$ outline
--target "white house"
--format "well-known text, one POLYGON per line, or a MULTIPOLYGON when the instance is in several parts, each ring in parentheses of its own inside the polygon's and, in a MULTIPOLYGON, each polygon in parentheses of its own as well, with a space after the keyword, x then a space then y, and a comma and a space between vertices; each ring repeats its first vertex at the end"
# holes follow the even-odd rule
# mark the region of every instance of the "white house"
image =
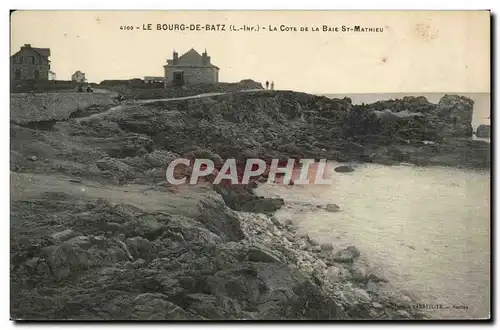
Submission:
POLYGON ((80 82, 82 83, 86 81, 85 75, 86 74, 80 71, 76 71, 71 77, 72 82, 73 81, 80 82))

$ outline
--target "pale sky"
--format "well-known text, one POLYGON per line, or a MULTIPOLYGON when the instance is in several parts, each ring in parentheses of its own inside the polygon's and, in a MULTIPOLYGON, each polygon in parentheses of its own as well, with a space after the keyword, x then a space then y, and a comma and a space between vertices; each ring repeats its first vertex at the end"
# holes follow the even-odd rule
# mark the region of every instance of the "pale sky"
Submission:
POLYGON ((96 82, 106 79, 124 79, 163 75, 163 67, 175 48, 180 55, 192 48, 201 53, 206 49, 214 64, 220 67, 220 81, 233 82, 248 78, 261 82, 274 80, 276 89, 287 89, 312 93, 400 93, 439 92, 490 93, 490 28, 489 11, 471 12, 358 11, 144 11, 18 11, 11 15, 11 55, 24 44, 51 49, 51 70, 56 73, 59 80, 69 80, 72 73, 78 70, 85 72, 89 81, 96 82), (225 24, 226 31, 156 31, 158 24, 225 24), (382 33, 358 32, 312 32, 312 26, 341 26, 384 28, 382 33), (310 28, 308 32, 270 32, 269 25, 278 27, 282 24, 289 26, 310 28), (241 26, 259 24, 260 31, 234 32, 228 31, 230 25, 241 26), (141 27, 132 31, 119 30, 121 25, 141 27), (151 23, 153 31, 142 31, 142 25, 151 23))

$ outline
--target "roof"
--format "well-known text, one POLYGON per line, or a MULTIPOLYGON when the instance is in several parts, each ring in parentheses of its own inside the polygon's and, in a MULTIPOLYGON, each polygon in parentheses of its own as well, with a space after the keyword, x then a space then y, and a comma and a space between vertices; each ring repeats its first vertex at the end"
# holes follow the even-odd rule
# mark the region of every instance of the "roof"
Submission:
MULTIPOLYGON (((50 60, 48 60, 48 58, 50 55, 50 48, 38 48, 30 47, 26 49, 31 49, 40 55, 45 58, 50 62, 50 60)), ((10 57, 12 57, 16 56, 24 47, 20 47, 22 48, 17 52, 10 57)))
MULTIPOLYGON (((211 67, 219 69, 218 67, 210 63, 206 64, 202 64, 202 55, 201 55, 193 48, 190 49, 190 50, 178 58, 177 63, 175 66, 181 66, 202 67, 211 67)), ((173 61, 171 60, 167 60, 167 65, 173 65, 173 61)))
POLYGON ((48 58, 50 55, 50 48, 34 48, 32 47, 33 51, 34 50, 42 56, 48 58))

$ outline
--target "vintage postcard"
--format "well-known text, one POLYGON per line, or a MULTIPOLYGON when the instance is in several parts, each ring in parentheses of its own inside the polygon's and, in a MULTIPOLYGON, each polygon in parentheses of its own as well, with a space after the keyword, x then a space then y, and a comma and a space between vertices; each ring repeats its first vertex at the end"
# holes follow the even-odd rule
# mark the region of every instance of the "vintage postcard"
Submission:
POLYGON ((10 78, 10 314, 12 320, 434 320, 444 319, 483 320, 491 318, 490 161, 490 11, 50 11, 11 11, 10 78))

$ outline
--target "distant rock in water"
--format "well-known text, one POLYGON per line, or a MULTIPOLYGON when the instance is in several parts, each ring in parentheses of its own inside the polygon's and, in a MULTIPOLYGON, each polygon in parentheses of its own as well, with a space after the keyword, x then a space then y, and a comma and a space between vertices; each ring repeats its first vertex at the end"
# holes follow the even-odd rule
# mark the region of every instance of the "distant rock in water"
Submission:
POLYGON ((354 171, 354 168, 350 166, 346 165, 341 165, 343 166, 339 166, 334 169, 335 172, 343 173, 352 172, 354 171))
POLYGON ((339 212, 341 211, 340 207, 336 204, 327 204, 325 208, 326 211, 331 212, 339 212))
POLYGON ((344 135, 362 144, 373 144, 382 145, 410 143, 412 141, 441 141, 448 138, 472 137, 473 129, 471 125, 474 102, 469 98, 457 95, 446 95, 440 99, 439 104, 432 104, 424 97, 405 97, 399 100, 380 101, 370 104, 353 106, 353 110, 349 112, 344 127, 344 135))
POLYGON ((480 138, 490 138, 491 134, 491 129, 490 125, 479 125, 476 131, 476 136, 480 138))

